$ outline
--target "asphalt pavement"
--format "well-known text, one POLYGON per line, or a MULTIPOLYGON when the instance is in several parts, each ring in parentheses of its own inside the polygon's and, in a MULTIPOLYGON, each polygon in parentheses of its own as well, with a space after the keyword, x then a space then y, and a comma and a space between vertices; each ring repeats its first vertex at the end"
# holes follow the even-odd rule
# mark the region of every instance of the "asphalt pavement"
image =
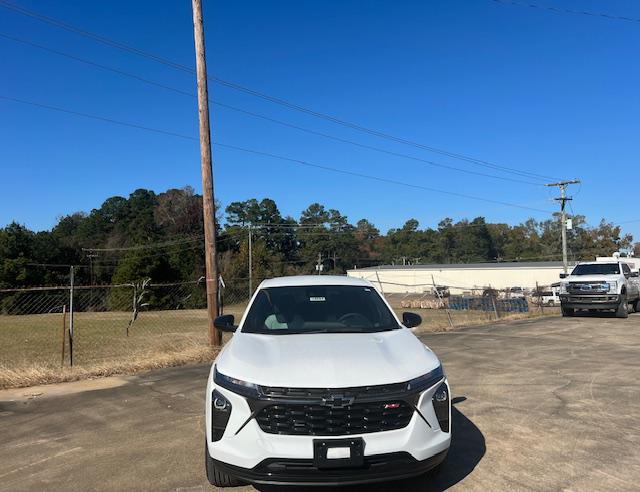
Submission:
MULTIPOLYGON (((453 442, 445 468, 435 480, 420 478, 375 486, 348 488, 353 491, 505 490, 639 490, 640 479, 640 313, 625 319, 607 317, 547 318, 506 323, 421 336, 442 358, 454 395, 453 442)), ((165 369, 136 376, 120 377, 26 389, 0 391, 0 490, 15 491, 52 490, 59 491, 116 490, 195 491, 212 490, 203 473, 203 404, 207 365, 165 369)))

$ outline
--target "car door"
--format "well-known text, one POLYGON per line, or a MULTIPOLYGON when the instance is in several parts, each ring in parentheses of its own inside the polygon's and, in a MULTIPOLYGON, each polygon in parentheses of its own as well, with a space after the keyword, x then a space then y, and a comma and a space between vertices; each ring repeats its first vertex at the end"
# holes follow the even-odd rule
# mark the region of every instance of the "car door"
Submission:
POLYGON ((622 272, 627 280, 627 286, 628 298, 633 299, 637 298, 640 292, 639 289, 639 277, 631 277, 631 269, 627 263, 621 263, 622 268, 622 272))

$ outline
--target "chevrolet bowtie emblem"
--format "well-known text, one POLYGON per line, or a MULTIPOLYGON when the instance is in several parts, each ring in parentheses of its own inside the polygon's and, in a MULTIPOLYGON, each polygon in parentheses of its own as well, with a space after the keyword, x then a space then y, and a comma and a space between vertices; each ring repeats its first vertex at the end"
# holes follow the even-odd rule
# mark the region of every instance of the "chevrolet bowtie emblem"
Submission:
POLYGON ((322 404, 329 407, 334 408, 344 408, 351 405, 354 401, 354 397, 350 397, 340 394, 336 394, 322 399, 322 404))

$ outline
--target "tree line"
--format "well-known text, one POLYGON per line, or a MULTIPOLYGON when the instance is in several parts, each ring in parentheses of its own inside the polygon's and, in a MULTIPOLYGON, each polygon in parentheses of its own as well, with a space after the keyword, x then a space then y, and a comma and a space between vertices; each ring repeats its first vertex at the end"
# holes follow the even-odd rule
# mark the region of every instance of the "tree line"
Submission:
MULTIPOLYGON (((252 265, 254 279, 283 275, 314 273, 318 263, 326 273, 343 273, 348 269, 385 264, 451 263, 557 260, 561 258, 560 220, 557 216, 542 221, 530 219, 520 224, 487 223, 483 217, 456 221, 446 217, 434 228, 422 228, 417 220, 411 219, 384 234, 366 218, 353 222, 338 210, 313 202, 297 217, 283 216, 274 200, 266 198, 232 202, 223 208, 217 203, 217 227, 220 270, 227 284, 248 278, 249 234, 252 238, 252 265)), ((131 283, 150 278, 157 283, 195 280, 204 275, 202 198, 189 187, 158 193, 140 188, 127 197, 113 196, 88 213, 80 212, 60 217, 52 230, 35 232, 20 224, 14 222, 0 229, 0 288, 64 284, 68 282, 68 265, 77 265, 76 282, 87 285, 131 283)), ((584 216, 575 214, 568 238, 571 259, 592 259, 595 255, 633 248, 633 238, 618 226, 604 220, 594 226, 588 225, 584 216)))

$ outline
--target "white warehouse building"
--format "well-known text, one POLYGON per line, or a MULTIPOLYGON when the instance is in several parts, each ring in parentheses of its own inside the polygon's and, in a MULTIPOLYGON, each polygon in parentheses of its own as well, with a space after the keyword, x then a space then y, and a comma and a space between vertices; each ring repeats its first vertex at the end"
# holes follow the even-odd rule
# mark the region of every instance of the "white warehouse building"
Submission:
MULTIPOLYGON (((386 265, 348 270, 346 275, 367 279, 384 293, 420 293, 433 291, 433 285, 448 287, 450 294, 459 294, 468 291, 490 288, 501 290, 516 287, 533 290, 538 286, 547 286, 559 282, 563 267, 562 262, 504 262, 500 263, 440 264, 412 265, 386 265)), ((569 269, 570 272, 575 264, 571 263, 569 269)))

